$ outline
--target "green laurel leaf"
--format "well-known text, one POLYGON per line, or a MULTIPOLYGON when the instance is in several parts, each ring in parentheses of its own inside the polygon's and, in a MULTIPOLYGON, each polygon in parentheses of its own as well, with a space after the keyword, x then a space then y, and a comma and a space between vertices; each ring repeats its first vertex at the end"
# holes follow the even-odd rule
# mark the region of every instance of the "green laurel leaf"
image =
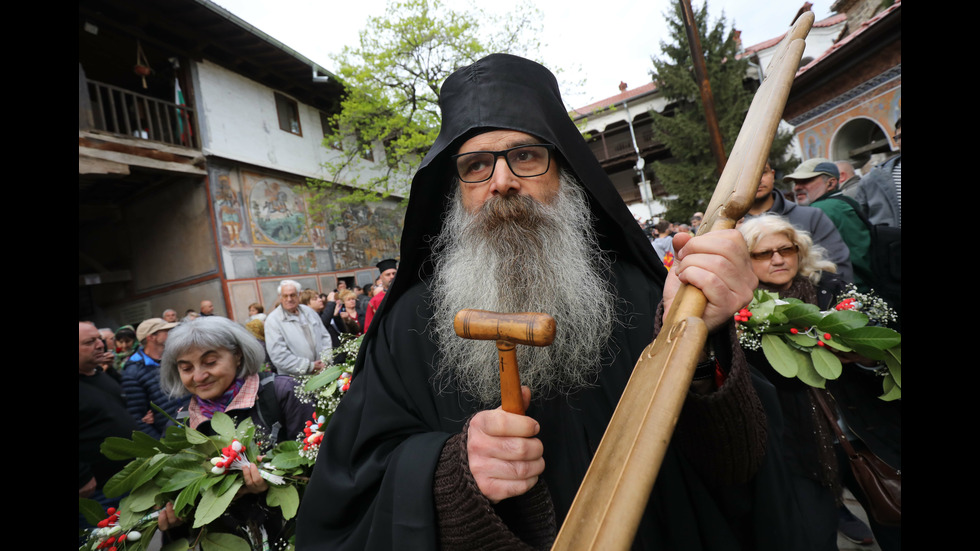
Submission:
POLYGON ((307 464, 309 460, 300 455, 298 451, 285 451, 278 454, 271 461, 272 465, 279 469, 288 470, 307 464))
POLYGON ((190 506, 194 504, 201 492, 203 481, 207 479, 203 477, 193 481, 182 489, 174 503, 174 508, 175 514, 179 517, 184 515, 190 506))
POLYGON ((266 497, 266 501, 269 506, 282 508, 283 517, 287 520, 293 518, 296 514, 300 501, 296 487, 291 485, 284 486, 270 485, 266 497))
POLYGON ((202 539, 201 544, 203 551, 250 551, 251 548, 248 542, 242 538, 229 533, 215 532, 208 531, 202 539))
POLYGON ((878 398, 884 401, 893 401, 901 398, 901 387, 896 384, 893 378, 889 375, 884 378, 883 385, 884 394, 878 398))
POLYGON ((236 476, 232 485, 220 494, 216 492, 214 487, 209 488, 202 494, 200 502, 195 511, 193 528, 199 528, 208 524, 216 519, 223 514, 235 496, 238 489, 243 485, 243 481, 236 476))
POLYGON ((222 412, 215 412, 211 420, 211 427, 214 432, 225 440, 230 442, 235 436, 236 428, 234 420, 229 416, 222 412))
POLYGON ((813 347, 817 345, 818 339, 805 334, 800 333, 796 334, 789 333, 785 334, 786 339, 787 339, 796 344, 803 347, 813 347))
POLYGON ((106 510, 97 501, 86 498, 79 498, 79 513, 83 515, 85 519, 90 525, 95 526, 100 521, 106 518, 107 516, 106 510))
POLYGON ((161 548, 161 551, 185 551, 191 549, 189 541, 185 538, 182 538, 167 544, 161 548))
POLYGON ((134 488, 136 483, 144 472, 148 459, 136 459, 127 464, 124 468, 109 479, 105 484, 103 488, 103 493, 108 497, 117 497, 129 492, 134 488))
POLYGON ((772 367, 780 374, 788 378, 795 378, 804 361, 803 354, 793 349, 782 340, 779 336, 768 334, 762 335, 762 346, 764 354, 772 367))
POLYGON ((901 343, 901 335, 894 330, 878 326, 872 326, 858 328, 839 335, 845 344, 859 351, 866 348, 872 348, 881 351, 897 346, 901 343))
POLYGON ((804 303, 798 303, 787 306, 780 312, 785 316, 790 324, 799 327, 807 327, 815 325, 822 317, 818 307, 815 305, 804 303))
POLYGON ((134 489, 125 499, 128 500, 127 507, 134 512, 138 512, 145 511, 152 508, 156 503, 156 498, 160 492, 160 488, 153 484, 143 484, 134 489))
POLYGON ((311 392, 327 384, 335 381, 340 375, 343 369, 339 366, 335 366, 324 370, 318 374, 310 378, 302 389, 307 392, 311 392))
POLYGON ((185 437, 190 444, 195 445, 204 444, 210 441, 208 437, 202 433, 194 429, 187 427, 185 430, 185 437))
MULTIPOLYGON (((152 457, 158 451, 152 446, 145 443, 118 437, 107 437, 99 448, 103 455, 112 460, 123 460, 140 457, 141 458, 152 457)), ((144 434, 134 430, 134 438, 138 434, 150 438, 144 434)))
POLYGON ((842 374, 842 365, 839 359, 832 353, 823 348, 818 346, 813 348, 811 352, 811 357, 815 370, 822 378, 831 380, 836 379, 842 374))
POLYGON ((810 386, 818 388, 825 388, 825 378, 820 375, 815 368, 814 365, 811 354, 803 353, 799 353, 804 357, 797 372, 797 378, 804 383, 810 386))
POLYGON ((817 325, 821 332, 828 332, 834 334, 838 334, 850 331, 867 325, 869 320, 868 316, 860 312, 848 310, 836 311, 824 317, 817 325))
POLYGON ((886 351, 885 362, 891 377, 893 377, 894 381, 899 388, 901 387, 901 347, 897 346, 889 349, 886 351))

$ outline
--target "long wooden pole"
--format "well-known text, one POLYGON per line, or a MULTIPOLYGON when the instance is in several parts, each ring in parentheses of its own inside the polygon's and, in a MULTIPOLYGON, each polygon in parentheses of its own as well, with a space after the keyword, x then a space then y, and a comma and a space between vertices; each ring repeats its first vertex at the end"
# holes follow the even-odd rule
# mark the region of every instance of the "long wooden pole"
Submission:
POLYGON ((690 0, 680 0, 682 15, 692 57, 693 66, 700 93, 709 135, 709 142, 712 153, 716 160, 717 170, 716 174, 720 176, 723 172, 727 161, 723 143, 723 137, 720 130, 716 113, 713 95, 707 73, 697 27, 690 0))
MULTIPOLYGON (((557 550, 627 550, 632 543, 692 379, 697 360, 707 338, 707 330, 702 318, 707 300, 697 288, 683 285, 674 300, 669 316, 659 337, 645 349, 637 363, 553 547, 557 550)), ((780 46, 766 79, 755 96, 726 166, 707 209, 699 234, 732 227, 747 212, 755 193, 804 48, 804 40, 814 20, 811 11, 799 18, 780 46)))

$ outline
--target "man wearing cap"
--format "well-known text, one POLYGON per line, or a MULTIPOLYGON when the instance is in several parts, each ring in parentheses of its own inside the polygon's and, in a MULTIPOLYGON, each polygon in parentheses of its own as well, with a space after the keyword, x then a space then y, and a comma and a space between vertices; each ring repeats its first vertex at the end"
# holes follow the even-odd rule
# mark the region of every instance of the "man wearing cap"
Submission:
POLYGON ((772 485, 779 454, 767 453, 767 420, 734 335, 731 315, 748 302, 756 285, 744 242, 736 231, 676 237, 677 261, 669 275, 564 108, 554 75, 536 62, 497 53, 453 73, 441 87, 442 128, 413 181, 401 242, 399 273, 364 339, 350 387, 329 424, 297 520, 298 549, 516 549, 548 547, 564 519, 640 353, 650 341, 682 280, 704 291, 709 341, 642 519, 634 547, 644 549, 788 549, 784 519, 793 512, 789 496, 772 485), (517 347, 526 416, 500 410, 497 350, 493 342, 459 339, 453 330, 453 316, 463 307, 506 312, 549 312, 557 320, 557 335, 551 347, 517 347))
POLYGON ((364 330, 367 331, 374 317, 377 312, 386 293, 394 279, 397 272, 397 261, 394 259, 384 259, 376 265, 380 272, 379 280, 384 290, 377 293, 369 300, 365 315, 364 330))
POLYGON ((310 307, 300 303, 301 284, 293 280, 282 280, 278 287, 280 303, 267 317, 265 323, 265 334, 268 351, 271 359, 280 374, 294 376, 317 373, 324 369, 325 363, 320 359, 324 350, 329 351, 333 348, 331 338, 319 315, 310 307))
POLYGON ((784 177, 784 182, 792 184, 798 205, 817 208, 824 212, 833 223, 850 252, 850 260, 854 270, 853 282, 860 292, 869 292, 873 278, 870 254, 871 238, 869 229, 858 213, 859 205, 837 189, 839 174, 837 166, 827 158, 814 158, 803 162, 794 172, 784 177))
POLYGON ((150 407, 151 402, 159 406, 171 416, 175 417, 178 409, 188 403, 190 397, 170 398, 159 387, 160 363, 169 331, 177 323, 167 322, 161 318, 149 318, 138 325, 136 335, 140 347, 124 364, 122 376, 122 388, 126 397, 127 409, 137 424, 137 429, 154 438, 162 438, 168 420, 150 407))
POLYGON ((850 257, 850 252, 833 223, 820 209, 800 205, 786 200, 781 192, 774 189, 775 173, 771 162, 767 162, 762 173, 754 201, 745 217, 747 219, 769 212, 783 216, 797 228, 808 232, 814 243, 827 250, 828 258, 837 265, 837 274, 846 282, 854 282, 854 272, 850 257))

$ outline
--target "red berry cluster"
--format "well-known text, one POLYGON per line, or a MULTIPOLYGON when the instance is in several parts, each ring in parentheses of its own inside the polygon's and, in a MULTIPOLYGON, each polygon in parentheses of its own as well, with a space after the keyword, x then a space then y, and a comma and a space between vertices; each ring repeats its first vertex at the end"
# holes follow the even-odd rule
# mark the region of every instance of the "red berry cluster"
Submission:
POLYGON ((119 515, 118 511, 114 507, 109 507, 106 512, 107 512, 107 518, 100 521, 97 525, 100 528, 105 528, 111 525, 117 524, 119 515))
MULTIPOLYGON (((111 536, 100 542, 96 547, 96 549, 108 549, 108 551, 118 551, 116 546, 126 540, 126 534, 121 534, 117 536, 111 536)), ((114 508, 110 506, 107 510, 107 518, 100 521, 96 524, 100 528, 105 528, 118 525, 119 512, 114 508)))
POLYGON ((855 298, 848 298, 843 300, 835 306, 835 309, 839 311, 844 310, 851 310, 857 307, 855 298))
POLYGON ((232 444, 221 449, 223 455, 222 459, 213 464, 217 467, 222 468, 229 468, 242 452, 247 448, 242 444, 233 439, 232 444), (236 450, 234 444, 239 443, 239 450, 236 450))
POLYGON ((308 420, 304 429, 305 438, 304 439, 304 451, 315 446, 319 446, 323 438, 323 432, 320 432, 320 423, 316 422, 318 421, 315 413, 312 421, 308 420))
POLYGON ((752 315, 754 314, 746 308, 741 308, 734 316, 735 322, 747 322, 752 315))

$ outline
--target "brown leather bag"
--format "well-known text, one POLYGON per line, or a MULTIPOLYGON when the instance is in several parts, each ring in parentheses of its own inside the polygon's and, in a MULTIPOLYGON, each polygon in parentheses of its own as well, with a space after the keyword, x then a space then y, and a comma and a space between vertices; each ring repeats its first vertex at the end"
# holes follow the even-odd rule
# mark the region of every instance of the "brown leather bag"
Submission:
POLYGON ((822 390, 811 389, 814 398, 836 432, 838 441, 849 458, 850 467, 865 497, 870 509, 867 513, 878 523, 885 526, 901 526, 901 472, 888 465, 878 457, 861 441, 850 442, 843 434, 837 422, 837 418, 826 401, 822 390))

